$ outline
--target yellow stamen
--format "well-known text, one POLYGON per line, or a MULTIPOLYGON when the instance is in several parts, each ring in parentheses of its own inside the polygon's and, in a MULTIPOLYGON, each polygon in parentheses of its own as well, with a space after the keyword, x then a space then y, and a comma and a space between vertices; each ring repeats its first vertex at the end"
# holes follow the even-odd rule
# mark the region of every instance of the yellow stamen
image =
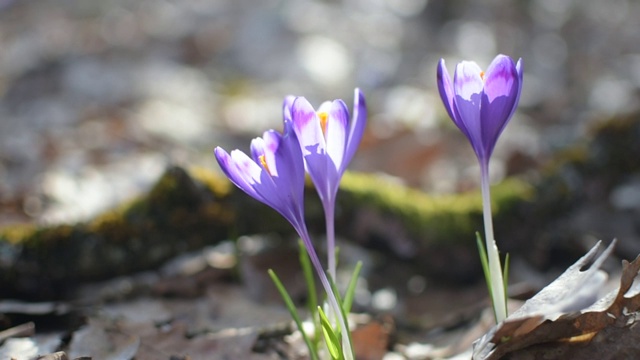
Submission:
POLYGON ((481 71, 480 74, 481 79, 484 80, 485 72, 483 71, 481 71))
POLYGON ((271 173, 267 164, 266 160, 265 155, 260 155, 259 158, 260 163, 267 172, 268 173, 271 175, 271 173))
POLYGON ((324 135, 326 135, 326 130, 328 118, 328 113, 326 112, 318 112, 317 114, 319 118, 320 124, 323 134, 324 135))

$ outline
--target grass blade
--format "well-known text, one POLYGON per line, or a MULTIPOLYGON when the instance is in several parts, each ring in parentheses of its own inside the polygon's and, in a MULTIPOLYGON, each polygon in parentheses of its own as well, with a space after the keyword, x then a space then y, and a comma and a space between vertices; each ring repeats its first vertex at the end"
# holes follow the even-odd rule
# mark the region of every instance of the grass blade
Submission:
MULTIPOLYGON (((508 294, 508 279, 509 273, 510 257, 508 252, 505 257, 505 263, 503 271, 503 277, 504 285, 503 283, 504 288, 505 300, 505 307, 507 306, 508 294)), ((507 314, 508 314, 508 309, 509 308, 505 309, 507 314)))
POLYGON ((302 323, 298 314, 295 306, 291 298, 280 280, 272 269, 269 269, 268 272, 269 275, 276 286, 282 297, 288 310, 302 335, 305 342, 309 350, 310 356, 312 360, 318 360, 317 350, 314 344, 310 340, 304 330, 302 323))
POLYGON ((335 332, 332 326, 321 307, 318 307, 318 312, 325 339, 326 344, 330 354, 333 360, 340 360, 344 359, 341 348, 339 338, 335 332))
POLYGON ((328 278, 331 288, 334 293, 340 308, 340 312, 339 316, 341 316, 346 327, 345 331, 349 340, 350 348, 349 350, 355 359, 353 344, 353 340, 351 336, 351 332, 349 330, 348 314, 345 310, 342 305, 344 303, 335 283, 329 275, 328 278))
POLYGON ((362 261, 358 261, 350 279, 348 286, 346 290, 343 302, 343 311, 347 314, 351 313, 352 302, 353 304, 354 295, 356 288, 357 282, 362 266, 362 261))
MULTIPOLYGON (((493 298, 492 285, 491 280, 491 276, 488 261, 488 256, 482 239, 480 234, 476 231, 476 240, 481 262, 484 275, 490 297, 492 304, 492 308, 495 302, 493 298)), ((495 308, 494 310, 494 317, 495 315, 495 308)), ((497 323, 497 316, 496 321, 497 323)))

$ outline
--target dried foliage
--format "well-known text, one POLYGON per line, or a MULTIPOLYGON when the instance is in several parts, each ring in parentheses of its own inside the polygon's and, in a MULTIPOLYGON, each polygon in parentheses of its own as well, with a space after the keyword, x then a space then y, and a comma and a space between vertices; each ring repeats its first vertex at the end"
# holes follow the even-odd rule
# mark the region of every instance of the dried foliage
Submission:
POLYGON ((634 358, 640 353, 639 332, 635 325, 640 307, 640 287, 634 283, 640 269, 640 256, 630 263, 623 260, 619 288, 598 299, 593 297, 602 287, 605 278, 600 266, 613 249, 613 243, 598 257, 593 260, 601 246, 599 242, 592 250, 580 259, 555 281, 541 291, 502 323, 495 327, 475 344, 473 358, 485 360, 508 359, 557 359, 580 358, 609 359, 634 358), (588 269, 583 269, 592 262, 588 269))

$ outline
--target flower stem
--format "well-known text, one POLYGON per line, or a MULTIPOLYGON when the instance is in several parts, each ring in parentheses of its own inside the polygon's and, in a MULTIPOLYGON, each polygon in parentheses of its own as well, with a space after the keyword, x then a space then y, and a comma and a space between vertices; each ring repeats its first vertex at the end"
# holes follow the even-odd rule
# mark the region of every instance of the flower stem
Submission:
POLYGON ((336 260, 335 237, 335 201, 329 200, 324 205, 325 220, 326 226, 327 249, 328 265, 328 271, 330 276, 337 285, 336 272, 336 260))
POLYGON ((342 341, 342 349, 345 360, 353 360, 352 347, 350 339, 348 326, 345 322, 344 318, 341 314, 343 313, 341 305, 338 303, 337 298, 333 291, 330 283, 315 251, 309 235, 305 226, 300 227, 296 227, 301 238, 307 250, 310 259, 319 277, 323 287, 327 295, 327 300, 332 311, 336 314, 335 318, 338 322, 341 331, 342 341))
POLYGON ((489 165, 488 161, 480 161, 481 171, 481 185, 483 205, 483 214, 485 233, 486 248, 491 279, 490 280, 491 295, 496 323, 503 321, 507 316, 507 311, 505 289, 501 264, 498 249, 494 237, 492 219, 490 190, 489 177, 489 165))

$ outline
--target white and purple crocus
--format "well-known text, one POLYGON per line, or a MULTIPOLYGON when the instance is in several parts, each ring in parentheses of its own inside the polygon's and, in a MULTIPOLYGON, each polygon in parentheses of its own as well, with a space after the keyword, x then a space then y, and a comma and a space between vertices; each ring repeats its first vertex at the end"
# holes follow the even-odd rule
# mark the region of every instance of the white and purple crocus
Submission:
POLYGON ((215 154, 220 166, 228 178, 238 187, 254 198, 275 209, 291 223, 298 233, 307 233, 303 211, 304 169, 301 152, 294 132, 286 128, 283 134, 273 130, 266 131, 262 138, 254 138, 251 143, 251 158, 239 150, 233 150, 230 154, 220 147, 215 148, 215 154))
POLYGON ((480 163, 486 247, 490 276, 489 283, 496 321, 500 322, 507 317, 505 287, 500 260, 493 233, 489 184, 489 161, 499 136, 513 115, 518 104, 523 82, 523 72, 521 58, 516 64, 509 56, 499 55, 491 62, 485 73, 475 62, 465 61, 458 64, 452 80, 446 68, 444 60, 440 60, 437 69, 437 82, 439 92, 449 116, 469 140, 480 163))
POLYGON ((359 89, 355 89, 354 96, 353 118, 351 118, 346 104, 339 99, 322 103, 317 110, 303 97, 289 98, 285 103, 285 108, 289 105, 293 128, 297 135, 304 159, 306 169, 315 186, 322 203, 326 222, 327 247, 329 275, 336 281, 335 240, 334 220, 335 216, 335 203, 340 181, 348 165, 352 159, 360 143, 366 123, 366 107, 364 95, 359 89))

